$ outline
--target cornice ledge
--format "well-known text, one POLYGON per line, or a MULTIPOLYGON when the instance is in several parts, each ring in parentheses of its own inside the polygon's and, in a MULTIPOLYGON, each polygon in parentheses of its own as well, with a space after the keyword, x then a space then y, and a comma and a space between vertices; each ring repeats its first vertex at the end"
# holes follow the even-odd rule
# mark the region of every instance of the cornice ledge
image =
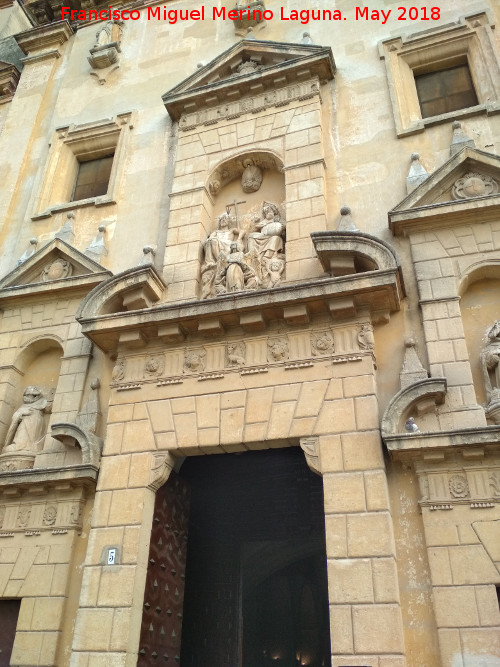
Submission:
POLYGON ((389 451, 393 455, 399 452, 417 452, 425 450, 433 450, 452 447, 456 448, 478 446, 500 446, 500 426, 496 425, 479 428, 438 431, 440 432, 425 432, 412 434, 383 434, 383 439, 389 451))
POLYGON ((73 486, 95 486, 98 474, 98 469, 95 465, 87 464, 80 464, 63 467, 65 468, 36 468, 7 472, 0 472, 0 491, 7 487, 17 487, 38 485, 48 487, 63 484, 69 484, 73 486))
POLYGON ((78 445, 82 452, 82 460, 83 464, 92 466, 99 468, 100 459, 103 446, 103 440, 99 437, 85 429, 83 429, 75 424, 69 423, 56 423, 51 426, 51 436, 65 445, 73 446, 78 445))
POLYGON ((65 20, 33 28, 22 33, 15 35, 14 38, 19 46, 28 57, 23 59, 24 64, 42 59, 46 57, 59 57, 60 53, 58 49, 61 46, 73 36, 74 32, 69 23, 65 20))
POLYGON ((20 77, 20 73, 18 69, 14 64, 6 63, 0 63, 0 104, 8 102, 13 99, 20 77))
POLYGON ((128 269, 105 280, 92 290, 82 301, 76 314, 76 319, 80 321, 92 318, 99 318, 108 313, 117 311, 121 314, 125 311, 140 310, 151 307, 156 302, 165 294, 166 286, 161 277, 152 265, 143 265, 128 269))
POLYGON ((316 252, 325 271, 333 275, 353 275, 353 273, 345 274, 345 266, 340 274, 337 259, 343 265, 342 258, 352 258, 352 265, 356 273, 361 273, 372 270, 396 270, 401 284, 402 293, 406 295, 400 261, 394 248, 384 240, 363 232, 347 231, 319 231, 310 233, 316 252))
POLYGON ((276 310, 299 303, 315 312, 329 313, 335 317, 354 315, 357 308, 368 308, 374 313, 399 311, 402 296, 397 269, 393 268, 333 278, 321 278, 311 281, 278 287, 271 290, 260 290, 222 295, 211 299, 160 303, 146 309, 128 312, 122 307, 118 313, 117 302, 121 290, 130 286, 125 281, 128 271, 102 283, 85 297, 75 318, 81 323, 83 333, 102 349, 108 352, 115 350, 120 335, 125 332, 148 331, 148 337, 156 335, 154 331, 164 324, 179 324, 196 332, 201 321, 217 319, 224 325, 234 323, 234 313, 241 315, 259 311, 265 321, 268 310, 270 319, 276 319, 276 310), (347 301, 349 315, 345 315, 347 301))
MULTIPOLYGON (((381 423, 381 431, 383 440, 390 436, 402 432, 401 430, 410 410, 414 407, 421 414, 429 410, 429 404, 436 405, 444 403, 445 397, 447 390, 447 382, 446 378, 428 378, 412 384, 398 392, 391 400, 383 416, 381 423)), ((411 438, 417 437, 420 434, 404 434, 398 437, 411 438)))

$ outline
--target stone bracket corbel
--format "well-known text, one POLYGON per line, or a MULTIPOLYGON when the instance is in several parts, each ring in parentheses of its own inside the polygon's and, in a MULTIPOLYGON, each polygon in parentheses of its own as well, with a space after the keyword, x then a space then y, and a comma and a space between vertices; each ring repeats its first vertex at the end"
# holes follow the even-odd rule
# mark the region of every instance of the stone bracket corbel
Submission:
POLYGON ((56 423, 51 426, 51 436, 66 446, 79 446, 82 452, 82 463, 99 467, 100 459, 103 446, 103 440, 94 434, 72 423, 56 423))
MULTIPOLYGON (((382 419, 381 426, 382 438, 399 433, 404 433, 404 424, 411 410, 415 409, 417 416, 435 409, 436 406, 444 403, 447 390, 447 380, 444 378, 428 378, 412 384, 398 392, 391 400, 386 410, 382 419)), ((408 437, 413 437, 410 433, 408 437)))

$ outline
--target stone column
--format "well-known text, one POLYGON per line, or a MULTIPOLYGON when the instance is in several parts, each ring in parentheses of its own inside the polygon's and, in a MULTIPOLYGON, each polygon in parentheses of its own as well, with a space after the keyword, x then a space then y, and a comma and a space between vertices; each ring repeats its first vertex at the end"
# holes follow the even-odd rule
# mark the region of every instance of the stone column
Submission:
POLYGON ((382 447, 378 426, 378 411, 374 373, 356 375, 355 363, 345 366, 345 375, 337 380, 338 394, 331 411, 330 432, 319 437, 320 468, 323 473, 332 648, 332 666, 351 665, 367 665, 381 667, 401 667, 405 664, 403 631, 396 563, 394 536, 382 447))
POLYGON ((124 422, 117 422, 109 427, 94 506, 79 607, 76 620, 70 667, 79 667, 104 664, 111 667, 135 666, 137 662, 151 529, 155 498, 154 485, 150 486, 153 454, 139 451, 145 447, 142 438, 123 438, 124 422), (108 549, 116 549, 115 563, 108 565, 108 549))

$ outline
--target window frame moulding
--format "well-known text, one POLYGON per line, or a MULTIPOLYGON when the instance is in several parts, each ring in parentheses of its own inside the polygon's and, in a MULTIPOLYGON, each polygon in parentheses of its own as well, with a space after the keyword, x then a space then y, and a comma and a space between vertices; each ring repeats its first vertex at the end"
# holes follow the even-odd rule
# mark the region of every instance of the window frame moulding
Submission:
POLYGON ((500 61, 492 31, 495 26, 485 11, 461 17, 458 22, 405 36, 394 37, 379 42, 379 55, 385 64, 392 109, 398 138, 424 131, 426 127, 473 115, 500 113, 500 61), (414 75, 447 68, 459 63, 468 65, 478 101, 477 105, 438 115, 422 118, 414 75))
POLYGON ((134 126, 134 112, 125 112, 114 117, 80 125, 74 125, 57 128, 50 146, 45 166, 41 175, 39 184, 33 189, 38 192, 31 218, 34 221, 50 217, 56 213, 89 206, 97 207, 116 204, 118 191, 130 137, 130 132, 134 126), (113 153, 113 162, 106 194, 79 200, 71 201, 80 162, 102 157, 113 153), (85 160, 78 160, 85 156, 85 160))

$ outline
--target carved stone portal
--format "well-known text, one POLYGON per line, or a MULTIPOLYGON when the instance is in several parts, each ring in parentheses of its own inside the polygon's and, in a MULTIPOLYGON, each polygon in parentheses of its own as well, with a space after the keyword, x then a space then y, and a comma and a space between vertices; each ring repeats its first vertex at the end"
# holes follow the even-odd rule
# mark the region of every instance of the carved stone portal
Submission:
POLYGON ((277 205, 264 201, 261 219, 254 220, 252 229, 248 230, 240 226, 237 215, 232 215, 228 211, 219 216, 217 229, 212 232, 203 245, 204 259, 201 270, 201 295, 203 299, 228 293, 275 287, 280 284, 285 268, 284 241, 285 226, 277 205))

